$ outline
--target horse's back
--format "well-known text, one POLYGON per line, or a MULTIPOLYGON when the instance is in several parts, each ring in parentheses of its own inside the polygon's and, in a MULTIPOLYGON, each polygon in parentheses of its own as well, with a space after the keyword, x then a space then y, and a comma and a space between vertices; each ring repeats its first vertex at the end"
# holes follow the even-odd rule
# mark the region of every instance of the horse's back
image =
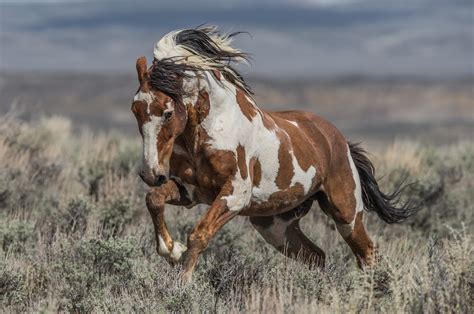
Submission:
POLYGON ((313 153, 317 159, 318 165, 323 175, 327 173, 329 167, 341 157, 345 159, 347 152, 347 141, 339 129, 330 122, 322 117, 310 112, 298 110, 292 110, 290 111, 280 111, 270 112, 270 114, 278 125, 286 131, 295 127, 303 134, 306 141, 302 143, 295 142, 294 145, 302 145, 307 153, 313 153))
POLYGON ((277 123, 283 121, 287 121, 291 123, 295 122, 300 130, 310 135, 314 133, 321 133, 329 142, 333 142, 335 143, 340 141, 347 142, 339 129, 330 122, 322 117, 315 114, 311 112, 299 110, 288 110, 286 111, 274 111, 269 113, 272 117, 276 118, 277 123))

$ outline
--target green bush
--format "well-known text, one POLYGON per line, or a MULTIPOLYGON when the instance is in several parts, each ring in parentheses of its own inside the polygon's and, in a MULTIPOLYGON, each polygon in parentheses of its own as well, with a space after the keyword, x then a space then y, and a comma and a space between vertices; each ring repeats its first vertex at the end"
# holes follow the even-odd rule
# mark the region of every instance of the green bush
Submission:
MULTIPOLYGON (((474 305, 474 258, 472 240, 474 225, 474 144, 466 142, 440 147, 409 143, 407 152, 396 148, 389 150, 391 156, 374 159, 378 175, 384 175, 380 182, 382 190, 390 192, 408 172, 407 182, 418 181, 418 185, 407 194, 421 202, 422 209, 416 216, 401 224, 388 225, 382 222, 375 213, 364 213, 365 226, 377 246, 378 261, 375 267, 360 271, 357 267, 353 254, 335 229, 334 222, 323 214, 316 203, 300 225, 306 235, 326 252, 327 260, 324 269, 311 269, 301 263, 286 258, 265 242, 244 217, 237 217, 221 229, 199 260, 191 283, 185 286, 179 282, 180 266, 172 267, 156 253, 153 225, 145 206, 145 185, 139 182, 135 173, 140 160, 140 141, 133 137, 86 133, 69 133, 66 122, 56 119, 30 123, 2 120, 0 124, 0 283, 0 312, 227 312, 406 313, 472 312, 474 305)), ((169 207, 165 212, 171 235, 182 243, 206 210, 203 206, 196 208, 169 207)))
POLYGON ((98 239, 93 239, 82 242, 80 244, 77 248, 78 257, 85 263, 90 264, 93 270, 98 274, 118 274, 131 276, 133 263, 133 259, 138 253, 137 243, 133 240, 127 239, 115 239, 111 238, 106 240, 98 239))
POLYGON ((26 243, 34 237, 34 227, 30 223, 22 221, 13 221, 7 222, 5 221, 0 227, 0 237, 2 245, 2 248, 4 252, 10 251, 15 252, 24 252, 28 243, 26 243))
POLYGON ((132 199, 128 197, 119 197, 104 201, 99 208, 99 218, 101 223, 102 229, 102 234, 106 236, 115 236, 122 235, 124 231, 126 226, 132 221, 133 215, 133 207, 134 205, 132 199))

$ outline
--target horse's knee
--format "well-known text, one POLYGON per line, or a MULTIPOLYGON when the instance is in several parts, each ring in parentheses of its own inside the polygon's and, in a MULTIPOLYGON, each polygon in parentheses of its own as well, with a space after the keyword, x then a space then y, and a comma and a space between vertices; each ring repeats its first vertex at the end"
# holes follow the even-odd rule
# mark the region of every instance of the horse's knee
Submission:
POLYGON ((159 187, 155 188, 153 188, 148 191, 146 195, 146 204, 149 210, 153 211, 155 209, 164 206, 166 197, 165 196, 165 191, 159 187))
POLYGON ((194 231, 189 234, 188 239, 188 248, 200 252, 207 248, 209 242, 209 238, 205 232, 201 231, 194 231))

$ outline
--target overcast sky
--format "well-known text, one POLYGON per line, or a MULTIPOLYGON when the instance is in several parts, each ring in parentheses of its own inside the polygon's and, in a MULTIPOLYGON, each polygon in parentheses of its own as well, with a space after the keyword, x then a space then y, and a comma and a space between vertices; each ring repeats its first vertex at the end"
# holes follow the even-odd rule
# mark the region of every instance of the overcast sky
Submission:
POLYGON ((98 72, 108 71, 133 72, 136 58, 142 54, 151 59, 153 45, 162 35, 171 30, 196 26, 205 22, 218 25, 225 31, 244 30, 252 36, 242 35, 234 42, 237 46, 251 53, 254 61, 251 66, 242 69, 245 74, 275 77, 326 76, 356 74, 438 76, 474 75, 474 9, 472 0, 265 0, 227 0, 141 1, 99 0, 91 1, 69 0, 0 0, 0 70, 9 71, 36 70, 98 72))

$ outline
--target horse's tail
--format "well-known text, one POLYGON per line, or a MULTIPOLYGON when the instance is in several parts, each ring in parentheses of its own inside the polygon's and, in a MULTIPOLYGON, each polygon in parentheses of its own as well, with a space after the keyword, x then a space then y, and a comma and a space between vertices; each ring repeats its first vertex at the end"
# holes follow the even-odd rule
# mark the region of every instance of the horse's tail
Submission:
POLYGON ((381 219, 390 224, 400 222, 415 214, 418 210, 420 206, 414 206, 413 202, 410 200, 402 204, 398 205, 400 196, 409 185, 399 184, 393 193, 389 194, 386 194, 381 191, 375 178, 375 170, 373 165, 367 156, 367 152, 357 144, 352 143, 348 143, 353 161, 358 171, 362 189, 362 195, 364 206, 366 210, 376 212, 381 219))

